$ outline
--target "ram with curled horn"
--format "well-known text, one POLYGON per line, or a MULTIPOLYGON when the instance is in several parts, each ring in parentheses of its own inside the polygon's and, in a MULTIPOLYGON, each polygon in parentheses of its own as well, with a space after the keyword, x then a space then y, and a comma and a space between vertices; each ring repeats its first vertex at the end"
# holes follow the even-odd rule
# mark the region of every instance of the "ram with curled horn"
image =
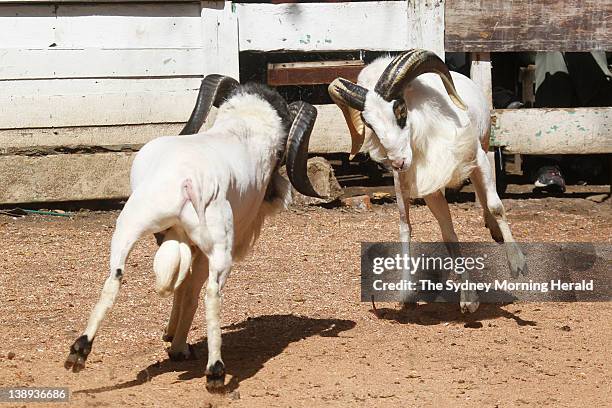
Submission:
MULTIPOLYGON (((506 219, 505 211, 497 192, 486 152, 490 127, 490 113, 488 103, 478 85, 469 78, 459 73, 449 71, 444 63, 434 52, 413 48, 395 57, 382 57, 367 65, 359 75, 357 84, 339 77, 329 85, 329 95, 343 112, 353 143, 352 156, 362 150, 392 171, 400 214, 400 236, 405 252, 409 252, 411 229, 409 214, 409 202, 411 198, 422 197, 438 221, 444 242, 453 243, 458 241, 453 226, 448 204, 444 196, 444 188, 458 186, 469 176, 483 208, 485 224, 496 242, 504 242, 511 275, 516 277, 527 272, 525 257, 513 237, 506 219)), ((475 312, 479 304, 477 292, 466 290, 461 293, 460 307, 463 312, 475 312)), ((404 291, 401 303, 406 306, 416 302, 416 292, 404 291)), ((447 245, 452 256, 460 256, 458 246, 447 245)), ((403 279, 414 279, 410 271, 404 270, 403 279)), ((468 273, 462 273, 461 280, 469 280, 468 273)))
POLYGON ((221 357, 220 296, 234 261, 242 259, 257 239, 266 217, 285 207, 291 199, 290 182, 302 194, 319 197, 305 173, 309 139, 317 114, 313 106, 304 102, 287 103, 275 90, 259 84, 240 84, 232 78, 220 75, 209 75, 203 80, 193 113, 179 136, 160 137, 148 143, 139 151, 132 165, 131 176, 132 193, 118 217, 111 243, 110 271, 99 300, 91 313, 87 326, 80 337, 72 345, 64 367, 77 372, 83 368, 101 323, 117 297, 125 271, 127 258, 135 242, 144 235, 155 234, 160 245, 154 259, 157 292, 162 296, 174 294, 172 311, 163 338, 171 343, 168 353, 172 360, 193 358, 193 349, 185 342, 197 308, 199 295, 205 283, 208 360, 206 367, 207 387, 213 388, 223 387, 226 369, 221 357), (214 123, 206 132, 198 133, 213 106, 219 107, 214 123), (285 161, 290 183, 279 175, 278 169, 285 161))

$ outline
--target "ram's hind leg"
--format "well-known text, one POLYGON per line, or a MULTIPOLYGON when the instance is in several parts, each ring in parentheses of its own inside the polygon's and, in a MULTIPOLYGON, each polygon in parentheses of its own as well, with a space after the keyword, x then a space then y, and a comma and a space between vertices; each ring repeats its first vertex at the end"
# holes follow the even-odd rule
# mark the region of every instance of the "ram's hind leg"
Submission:
POLYGON ((172 342, 175 334, 176 330, 180 317, 181 308, 182 300, 183 299, 187 281, 191 278, 188 276, 180 287, 174 291, 173 298, 173 303, 169 320, 162 337, 162 340, 168 342, 172 342))
MULTIPOLYGON (((425 202, 435 217, 439 224, 442 236, 451 257, 455 258, 462 257, 458 243, 458 239, 453 226, 452 219, 447 202, 444 196, 441 192, 437 192, 424 197, 425 202)), ((478 295, 476 291, 472 290, 462 290, 460 294, 460 307, 462 312, 468 312, 473 313, 478 309, 479 305, 478 295)), ((466 271, 460 275, 461 281, 465 282, 469 280, 469 272, 466 271)))
POLYGON ((472 173, 470 177, 475 188, 479 200, 483 208, 485 223, 490 230, 493 238, 498 242, 504 242, 512 277, 517 277, 521 274, 526 275, 527 271, 527 266, 525 258, 520 248, 514 239, 507 221, 504 207, 496 191, 495 184, 487 156, 483 149, 479 149, 477 157, 477 166, 472 173))
POLYGON ((84 368, 86 360, 91 350, 92 344, 98 330, 106 314, 113 305, 119 292, 125 269, 126 260, 135 242, 147 231, 148 227, 141 210, 133 207, 133 202, 128 200, 124 209, 119 216, 111 242, 110 273, 104 284, 102 292, 98 301, 91 313, 86 328, 83 333, 73 344, 70 348, 70 352, 65 363, 65 368, 77 372, 84 368))
MULTIPOLYGON (((198 252, 192 266, 192 272, 183 282, 179 289, 180 293, 177 321, 173 333, 172 343, 168 353, 171 360, 175 361, 179 361, 196 357, 193 351, 187 343, 188 332, 191 327, 196 310, 197 310, 199 297, 202 287, 208 276, 208 261, 205 255, 200 252, 198 252)), ((175 294, 175 304, 178 302, 175 294)), ((175 308, 173 304, 173 313, 175 308)))

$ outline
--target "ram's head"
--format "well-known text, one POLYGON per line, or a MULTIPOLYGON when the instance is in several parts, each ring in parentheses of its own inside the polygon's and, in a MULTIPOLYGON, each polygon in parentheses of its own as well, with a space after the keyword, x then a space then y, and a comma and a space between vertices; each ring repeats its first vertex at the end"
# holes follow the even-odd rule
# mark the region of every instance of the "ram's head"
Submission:
MULTIPOLYGON (((309 140, 317 115, 317 109, 311 104, 301 101, 285 105, 291 117, 292 121, 278 164, 286 164, 288 178, 297 191, 308 196, 321 198, 312 185, 307 174, 307 165, 309 140)), ((194 109, 188 121, 180 134, 194 134, 198 132, 206 120, 212 106, 219 107, 240 85, 236 80, 230 77, 217 74, 210 74, 203 79, 194 109)))
POLYGON ((460 109, 465 110, 466 106, 457 93, 450 72, 444 63, 434 52, 418 49, 412 49, 399 55, 390 62, 378 80, 373 90, 369 90, 364 87, 343 78, 338 78, 330 84, 328 90, 332 99, 342 110, 352 138, 351 156, 357 154, 361 148, 365 137, 366 126, 373 130, 387 153, 387 157, 391 165, 397 170, 408 170, 412 161, 412 153, 410 141, 410 129, 405 100, 405 91, 409 83, 421 74, 428 73, 437 73, 441 78, 446 91, 451 99, 460 109))

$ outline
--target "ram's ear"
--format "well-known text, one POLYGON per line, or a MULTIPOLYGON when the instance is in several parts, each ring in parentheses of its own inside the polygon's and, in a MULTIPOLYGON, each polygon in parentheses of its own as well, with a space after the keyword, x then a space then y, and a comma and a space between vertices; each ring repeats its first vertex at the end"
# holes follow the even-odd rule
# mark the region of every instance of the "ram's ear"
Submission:
POLYGON ((366 89, 349 81, 342 78, 338 78, 331 83, 328 88, 328 92, 331 98, 334 102, 341 110, 350 133, 352 144, 350 158, 351 159, 360 151, 365 139, 366 126, 363 121, 361 115, 365 102, 366 89))
POLYGON ((195 106, 190 117, 182 131, 178 134, 182 135, 189 134, 194 134, 198 132, 206 120, 212 106, 219 107, 227 97, 239 84, 236 80, 230 77, 216 74, 212 74, 205 77, 202 81, 195 106))

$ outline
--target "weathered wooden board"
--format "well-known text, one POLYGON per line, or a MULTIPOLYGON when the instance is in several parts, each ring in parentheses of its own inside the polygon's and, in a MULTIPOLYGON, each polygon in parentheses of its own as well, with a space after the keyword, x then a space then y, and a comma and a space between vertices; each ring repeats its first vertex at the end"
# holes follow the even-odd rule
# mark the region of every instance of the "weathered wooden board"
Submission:
POLYGON ((444 39, 445 41, 445 0, 413 0, 408 2, 408 17, 407 21, 408 27, 408 45, 405 49, 417 47, 427 49, 434 52, 443 59, 445 54, 444 39))
POLYGON ((2 19, 0 26, 0 46, 7 48, 43 49, 54 48, 81 49, 86 48, 146 48, 178 48, 183 47, 196 48, 202 45, 202 33, 199 2, 189 3, 157 4, 107 4, 103 3, 89 4, 11 4, 0 4, 0 15, 2 19))
MULTIPOLYGON (((151 126, 144 128, 140 126, 58 129, 58 137, 65 142, 66 149, 62 149, 60 144, 54 143, 41 144, 45 136, 51 131, 47 129, 18 130, 27 134, 12 134, 7 131, 0 131, 0 183, 3 187, 0 191, 0 203, 7 204, 29 202, 43 202, 126 198, 129 194, 129 171, 135 152, 147 141, 159 136, 177 133, 181 125, 159 125, 159 135, 154 134, 156 128, 151 126), (73 151, 84 152, 90 151, 90 154, 82 153, 60 154, 73 151), (119 129, 124 131, 119 134, 113 133, 119 129), (113 150, 114 152, 99 153, 105 150, 113 150), (128 143, 122 143, 133 137, 128 143)), ((311 152, 349 152, 351 143, 349 135, 339 110, 335 105, 318 105, 319 116, 310 140, 311 152)))
POLYGON ((357 82, 357 78, 364 66, 364 62, 360 60, 354 61, 327 61, 268 64, 267 71, 267 83, 272 86, 299 85, 329 84, 338 77, 342 77, 351 81, 357 82))
POLYGON ((512 1, 502 0, 454 0, 446 2, 445 16, 446 28, 445 51, 492 52, 523 51, 575 51, 612 50, 612 0, 516 0, 512 1))
POLYGON ((0 155, 29 154, 43 153, 47 150, 67 147, 82 146, 91 147, 95 151, 97 147, 104 148, 111 146, 139 146, 159 136, 178 134, 183 127, 184 123, 160 123, 158 124, 150 124, 103 126, 67 127, 51 128, 33 128, 0 130, 0 155))
POLYGON ((99 199, 117 199, 127 197, 129 193, 129 170, 134 153, 104 153, 102 154, 65 154, 36 157, 22 156, 0 156, 0 203, 9 204, 13 203, 67 201, 99 199))
POLYGON ((539 109, 494 110, 491 137, 491 145, 502 146, 508 153, 537 154, 574 154, 597 153, 612 153, 612 107, 605 108, 539 109))
POLYGON ((239 80, 240 69, 239 64, 238 16, 235 9, 235 5, 230 1, 202 1, 201 8, 202 39, 205 57, 202 69, 205 74, 209 74, 214 73, 227 75, 239 80))
POLYGON ((359 49, 370 50, 400 50, 410 48, 409 33, 414 25, 408 18, 408 2, 390 1, 370 2, 274 4, 235 4, 240 24, 240 51, 267 51, 282 50, 315 51, 351 50, 359 49))
POLYGON ((200 78, 151 79, 86 79, 25 81, 0 81, 0 129, 107 125, 184 122, 193 108, 200 83, 200 78))
POLYGON ((470 78, 479 85, 485 95, 489 105, 489 108, 492 109, 492 81, 491 70, 492 66, 491 64, 490 53, 486 52, 484 53, 471 53, 472 60, 470 70, 470 78))
POLYGON ((0 49, 0 80, 24 79, 73 78, 126 77, 201 76, 204 63, 204 57, 203 48, 199 48, 129 49, 103 49, 99 48, 75 49, 18 49, 8 48, 0 49))
MULTIPOLYGON (((146 124, 113 126, 95 126, 48 128, 12 129, 0 130, 0 155, 14 154, 18 152, 33 152, 64 147, 80 146, 98 148, 123 146, 128 150, 137 150, 139 146, 159 136, 178 134, 184 123, 172 123, 146 124)), ((310 141, 311 151, 318 153, 349 152, 351 146, 350 137, 340 110, 333 104, 327 105, 316 105, 319 113, 310 141)), ((214 121, 217 109, 213 108, 202 130, 206 130, 214 121)))

